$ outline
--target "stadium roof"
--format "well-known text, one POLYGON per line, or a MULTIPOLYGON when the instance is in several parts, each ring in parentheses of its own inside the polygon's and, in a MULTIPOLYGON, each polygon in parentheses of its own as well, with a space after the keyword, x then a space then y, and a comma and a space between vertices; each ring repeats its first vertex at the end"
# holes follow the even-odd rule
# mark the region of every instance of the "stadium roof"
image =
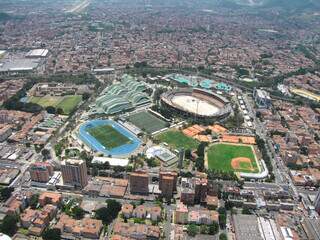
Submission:
POLYGON ((38 67, 39 63, 39 60, 37 59, 33 59, 20 58, 16 59, 12 59, 4 61, 2 63, 0 66, 0 72, 5 72, 10 71, 14 72, 15 71, 31 71, 38 67))
POLYGON ((135 79, 129 75, 123 75, 122 79, 122 83, 114 84, 104 89, 99 97, 97 98, 96 103, 97 112, 100 112, 101 110, 107 114, 112 114, 130 109, 135 106, 136 106, 150 102, 149 96, 143 92, 146 88, 145 84, 133 80, 131 79, 135 79))
POLYGON ((26 57, 46 57, 49 51, 46 49, 33 49, 35 50, 30 50, 26 55, 26 57))
POLYGON ((92 163, 101 163, 110 162, 108 163, 112 166, 127 166, 129 164, 129 160, 127 159, 114 158, 104 157, 94 157, 92 161, 92 163))

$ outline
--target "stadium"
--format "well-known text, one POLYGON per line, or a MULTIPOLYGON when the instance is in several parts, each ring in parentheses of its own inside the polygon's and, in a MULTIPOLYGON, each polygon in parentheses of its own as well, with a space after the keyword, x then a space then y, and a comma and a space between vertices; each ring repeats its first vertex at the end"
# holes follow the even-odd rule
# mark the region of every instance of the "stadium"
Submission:
POLYGON ((140 147, 141 141, 133 134, 119 124, 111 120, 101 120, 97 119, 95 120, 91 120, 86 122, 79 127, 79 139, 84 143, 91 149, 98 152, 102 153, 106 156, 119 157, 126 157, 140 147))
POLYGON ((184 116, 195 117, 202 119, 206 119, 219 120, 223 119, 229 116, 232 110, 231 104, 228 100, 223 97, 209 91, 204 90, 195 88, 196 89, 176 89, 165 93, 161 95, 161 103, 162 105, 172 109, 184 116))

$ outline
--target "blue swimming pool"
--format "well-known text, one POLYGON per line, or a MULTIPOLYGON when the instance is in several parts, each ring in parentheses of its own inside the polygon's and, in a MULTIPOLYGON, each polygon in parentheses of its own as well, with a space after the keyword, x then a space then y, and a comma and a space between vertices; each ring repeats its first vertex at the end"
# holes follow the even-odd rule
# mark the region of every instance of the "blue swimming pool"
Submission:
POLYGON ((173 80, 177 82, 186 84, 192 87, 197 87, 198 85, 198 84, 197 80, 191 77, 186 76, 178 74, 173 74, 169 76, 173 79, 173 80))
POLYGON ((132 133, 114 121, 110 120, 104 120, 96 119, 94 120, 90 120, 83 124, 79 128, 79 138, 89 147, 93 150, 100 152, 107 156, 111 155, 117 157, 126 156, 133 152, 141 145, 141 141, 132 133), (118 147, 110 149, 106 149, 96 138, 89 134, 87 130, 93 127, 100 126, 102 125, 109 125, 111 126, 120 133, 130 139, 131 141, 130 143, 122 145, 118 147))
POLYGON ((205 79, 201 81, 200 84, 201 87, 207 89, 209 89, 213 87, 214 81, 209 79, 205 79))

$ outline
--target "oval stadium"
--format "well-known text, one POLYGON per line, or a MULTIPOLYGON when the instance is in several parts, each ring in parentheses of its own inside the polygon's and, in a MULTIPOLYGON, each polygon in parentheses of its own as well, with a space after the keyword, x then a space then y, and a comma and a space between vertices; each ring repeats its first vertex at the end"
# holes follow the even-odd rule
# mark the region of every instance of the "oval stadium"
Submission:
POLYGON ((221 96, 211 92, 205 90, 194 88, 196 89, 177 89, 166 92, 161 95, 161 104, 176 111, 180 114, 190 117, 195 117, 205 119, 220 120, 228 117, 232 110, 230 102, 225 98, 221 96))

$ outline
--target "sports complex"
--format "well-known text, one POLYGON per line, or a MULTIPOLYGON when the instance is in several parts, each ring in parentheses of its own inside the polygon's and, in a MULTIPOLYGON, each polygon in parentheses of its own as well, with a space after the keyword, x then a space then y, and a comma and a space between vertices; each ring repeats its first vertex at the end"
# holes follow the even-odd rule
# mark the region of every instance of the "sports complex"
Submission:
POLYGON ((133 134, 117 123, 111 120, 101 120, 97 119, 95 120, 91 120, 86 122, 79 127, 79 139, 87 145, 91 149, 94 151, 100 152, 107 156, 118 157, 123 157, 127 156, 133 152, 140 147, 141 141, 133 134))
POLYGON ((200 89, 194 88, 196 89, 177 89, 166 92, 161 95, 161 103, 165 106, 174 110, 182 115, 187 116, 201 118, 205 119, 220 120, 225 118, 229 116, 232 110, 231 104, 228 100, 223 97, 212 92, 200 89))

